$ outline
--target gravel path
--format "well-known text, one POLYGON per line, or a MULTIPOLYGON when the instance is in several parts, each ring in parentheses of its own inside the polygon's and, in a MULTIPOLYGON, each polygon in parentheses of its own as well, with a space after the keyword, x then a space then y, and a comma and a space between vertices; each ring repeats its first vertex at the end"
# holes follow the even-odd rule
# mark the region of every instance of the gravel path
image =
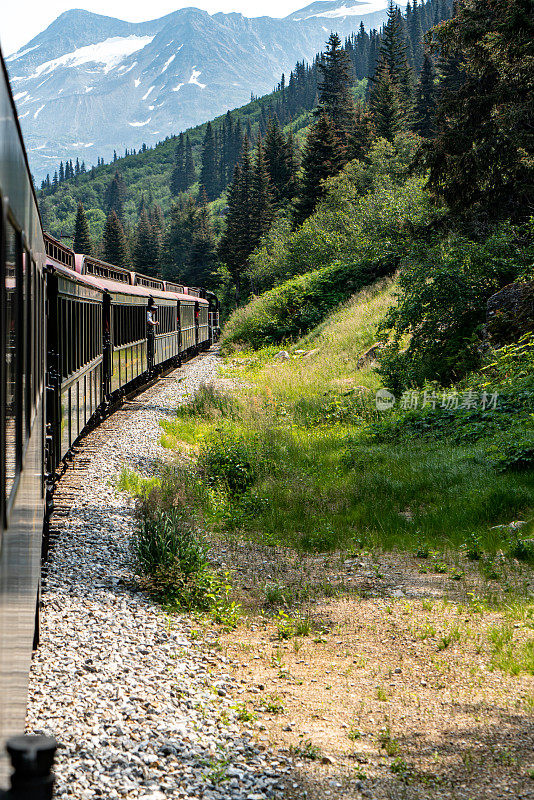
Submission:
POLYGON ((141 595, 130 591, 129 539, 133 525, 133 504, 113 488, 110 480, 125 466, 141 469, 166 453, 159 445, 159 420, 202 384, 217 375, 217 355, 210 353, 192 361, 140 397, 120 431, 105 421, 110 431, 105 440, 100 429, 89 435, 103 438, 102 446, 91 462, 78 508, 73 508, 51 556, 42 619, 41 643, 31 670, 28 731, 54 734, 60 742, 56 766, 57 782, 56 797, 80 800, 130 798, 161 800, 168 797, 258 800, 281 797, 291 769, 290 761, 267 753, 254 741, 255 724, 238 722, 233 705, 240 690, 237 679, 230 676, 231 663, 210 646, 210 633, 202 640, 191 641, 191 629, 187 617, 170 618, 141 595))

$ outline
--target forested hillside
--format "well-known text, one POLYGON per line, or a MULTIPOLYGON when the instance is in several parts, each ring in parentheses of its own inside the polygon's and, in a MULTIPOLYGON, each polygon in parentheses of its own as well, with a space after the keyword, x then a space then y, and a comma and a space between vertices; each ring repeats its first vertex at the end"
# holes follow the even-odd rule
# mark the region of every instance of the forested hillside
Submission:
MULTIPOLYGON (((299 63, 288 77, 284 76, 274 92, 220 118, 162 142, 152 149, 142 145, 139 151, 118 156, 111 164, 100 163, 89 170, 84 163, 60 163, 56 172, 42 183, 41 208, 45 225, 54 235, 90 248, 105 257, 128 261, 151 273, 159 273, 196 283, 219 285, 231 298, 251 253, 277 212, 273 236, 280 227, 303 218, 302 208, 294 218, 292 209, 301 204, 306 178, 300 165, 307 129, 319 100, 318 89, 324 73, 325 54, 319 54, 310 65, 299 63), (231 255, 224 250, 232 225, 237 223, 230 217, 226 224, 228 186, 233 182, 235 170, 247 180, 250 159, 256 157, 260 137, 263 141, 265 163, 260 159, 260 170, 266 169, 267 211, 252 227, 250 241, 240 243, 244 261, 238 267, 230 265, 231 255), (283 208, 285 220, 278 219, 283 208)), ((364 106, 357 103, 369 94, 368 77, 374 77, 387 30, 366 32, 363 26, 343 43, 336 44, 347 64, 346 81, 351 107, 361 116, 364 106)), ((449 0, 431 0, 422 4, 408 4, 405 16, 395 11, 396 24, 404 45, 414 91, 423 63, 424 36, 433 25, 449 17, 453 9, 449 0)), ((323 170, 325 177, 330 172, 327 164, 323 170)), ((245 282, 245 293, 251 287, 245 282)))

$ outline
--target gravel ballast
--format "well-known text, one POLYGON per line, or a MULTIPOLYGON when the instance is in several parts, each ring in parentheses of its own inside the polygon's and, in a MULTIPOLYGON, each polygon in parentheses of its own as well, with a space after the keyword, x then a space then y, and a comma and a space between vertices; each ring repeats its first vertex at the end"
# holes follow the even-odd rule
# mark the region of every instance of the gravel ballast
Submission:
POLYGON ((290 761, 270 754, 255 742, 255 723, 240 723, 234 706, 238 695, 238 680, 230 675, 232 664, 214 648, 216 633, 193 639, 187 617, 170 617, 140 593, 130 590, 133 576, 129 543, 134 524, 133 503, 113 487, 113 479, 124 466, 143 471, 156 459, 166 457, 159 441, 162 432, 158 423, 186 397, 217 375, 217 355, 211 352, 188 363, 139 397, 119 428, 111 417, 90 436, 102 441, 87 470, 83 487, 51 553, 43 599, 40 646, 34 657, 30 678, 30 696, 27 723, 28 732, 54 734, 60 743, 56 763, 56 797, 89 800, 100 797, 163 800, 168 797, 258 800, 282 797, 291 768, 290 761))

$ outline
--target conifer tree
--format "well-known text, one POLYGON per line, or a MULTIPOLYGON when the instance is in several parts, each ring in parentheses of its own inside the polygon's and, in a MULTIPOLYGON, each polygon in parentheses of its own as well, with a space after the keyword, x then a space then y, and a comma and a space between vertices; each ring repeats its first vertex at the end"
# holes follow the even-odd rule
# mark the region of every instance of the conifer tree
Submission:
POLYGON ((349 141, 349 149, 350 159, 364 159, 369 151, 375 135, 372 117, 364 103, 361 100, 356 106, 353 129, 352 129, 349 141))
POLYGON ((407 23, 408 33, 410 43, 413 54, 413 66, 416 74, 420 73, 423 63, 423 46, 424 48, 422 17, 424 4, 418 5, 417 0, 413 0, 413 8, 411 18, 409 23, 407 23))
POLYGON ((301 182, 300 193, 295 209, 295 221, 300 224, 313 212, 318 201, 324 195, 323 181, 337 173, 343 165, 344 159, 344 149, 340 144, 337 132, 332 121, 324 110, 310 128, 303 151, 302 164, 303 177, 301 182))
POLYGON ((236 292, 236 300, 238 301, 242 292, 243 277, 248 259, 254 248, 256 239, 253 234, 252 213, 252 186, 253 176, 248 138, 244 137, 241 158, 235 170, 233 180, 228 192, 228 212, 226 218, 226 228, 219 242, 218 254, 220 258, 227 267, 233 279, 236 292))
POLYGON ((428 145, 426 162, 430 169, 429 185, 457 212, 483 213, 488 216, 508 215, 521 220, 531 217, 534 206, 534 142, 532 119, 534 104, 534 71, 532 67, 532 13, 524 0, 472 0, 468 3, 456 3, 456 15, 448 22, 434 30, 441 56, 440 71, 447 69, 439 91, 435 136, 428 145))
POLYGON ((175 156, 174 167, 171 176, 170 185, 171 193, 176 196, 187 188, 185 170, 185 147, 184 134, 180 133, 177 146, 175 150, 175 156))
POLYGON ((252 213, 252 250, 258 245, 261 238, 268 230, 273 218, 272 198, 269 175, 267 168, 262 140, 260 135, 257 142, 256 155, 252 177, 251 195, 252 213))
POLYGON ((208 122, 203 142, 200 182, 207 194, 208 200, 214 200, 218 193, 219 184, 218 175, 218 167, 214 133, 211 122, 208 122))
POLYGON ((350 88, 352 81, 352 71, 350 61, 342 46, 338 34, 332 33, 328 40, 326 49, 317 65, 320 73, 319 92, 319 105, 315 115, 321 115, 324 111, 331 119, 337 132, 340 142, 345 142, 353 120, 354 108, 350 88))
POLYGON ((78 203, 73 240, 73 250, 77 253, 88 255, 92 254, 93 250, 88 222, 83 205, 82 203, 78 203))
POLYGON ((402 102, 399 91, 392 78, 389 67, 383 62, 374 78, 372 92, 370 97, 369 106, 372 117, 373 126, 377 136, 392 141, 396 135, 407 128, 405 109, 402 102))
POLYGON ((409 127, 412 118, 414 98, 414 87, 413 74, 407 59, 407 46, 398 11, 392 0, 389 1, 387 22, 384 27, 376 72, 372 79, 372 84, 370 90, 370 109, 373 114, 375 101, 374 95, 377 88, 377 83, 382 76, 382 84, 379 90, 380 94, 384 94, 384 75, 386 84, 391 83, 395 89, 400 105, 400 109, 404 117, 404 127, 409 127))
POLYGON ((129 255, 127 239, 120 220, 115 211, 113 209, 108 215, 104 228, 102 242, 102 256, 105 261, 114 265, 125 268, 129 267, 129 255))
POLYGON ((122 226, 124 219, 124 203, 126 195, 126 186, 119 172, 117 170, 112 180, 106 189, 105 198, 106 213, 109 215, 111 212, 115 212, 120 221, 122 226))
POLYGON ((186 136, 185 157, 185 164, 184 164, 186 188, 189 188, 195 182, 196 178, 196 174, 191 143, 188 135, 186 136))
POLYGON ((195 208, 194 200, 189 196, 185 198, 183 197, 171 207, 169 223, 164 239, 161 259, 163 266, 163 272, 170 280, 184 280, 190 261, 193 235, 195 208))
POLYGON ((159 254, 159 249, 155 232, 151 224, 146 210, 143 210, 140 216, 135 235, 132 253, 132 262, 136 269, 147 274, 152 275, 156 274, 158 268, 159 254))
POLYGON ((434 120, 436 109, 436 98, 435 71, 429 54, 425 53, 418 86, 416 94, 416 118, 415 129, 423 137, 428 138, 432 136, 434 128, 434 120))
POLYGON ((209 210, 206 204, 202 204, 194 215, 190 256, 189 273, 184 276, 186 280, 194 285, 208 286, 212 281, 217 262, 216 245, 211 223, 209 210))

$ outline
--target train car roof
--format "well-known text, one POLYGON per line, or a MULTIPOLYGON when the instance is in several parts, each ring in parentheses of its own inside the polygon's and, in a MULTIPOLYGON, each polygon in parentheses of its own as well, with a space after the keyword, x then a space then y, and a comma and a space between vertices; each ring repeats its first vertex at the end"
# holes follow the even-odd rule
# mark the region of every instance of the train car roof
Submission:
POLYGON ((103 286, 100 280, 91 276, 83 276, 62 264, 48 257, 47 257, 46 262, 48 266, 52 266, 56 272, 76 282, 104 293, 106 287, 103 286))
POLYGON ((180 300, 192 302, 198 302, 203 305, 209 305, 207 300, 188 295, 171 292, 165 292, 141 286, 135 286, 90 275, 83 275, 48 257, 47 258, 47 264, 53 266, 57 271, 74 280, 97 289, 103 292, 107 291, 112 294, 122 294, 155 299, 180 300))

